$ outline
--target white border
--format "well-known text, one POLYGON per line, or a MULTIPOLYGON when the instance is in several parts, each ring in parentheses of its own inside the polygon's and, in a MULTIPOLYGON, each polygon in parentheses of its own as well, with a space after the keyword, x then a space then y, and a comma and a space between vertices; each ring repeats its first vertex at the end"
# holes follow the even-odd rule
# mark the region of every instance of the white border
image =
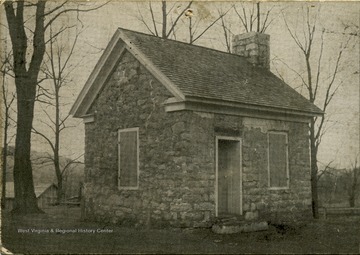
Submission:
POLYGON ((289 163, 289 156, 288 149, 289 151, 288 144, 289 144, 288 139, 288 133, 283 131, 268 131, 267 136, 267 155, 268 181, 268 189, 271 190, 282 190, 289 189, 290 187, 290 182, 289 163), (285 135, 286 147, 286 163, 287 181, 287 186, 283 187, 271 187, 270 180, 270 146, 269 135, 272 134, 285 135))
POLYGON ((239 163, 240 179, 240 215, 243 215, 243 187, 242 183, 243 179, 242 174, 242 140, 240 137, 226 136, 216 136, 215 143, 215 153, 216 157, 215 164, 216 171, 215 186, 215 214, 217 218, 218 216, 218 142, 219 140, 238 141, 239 143, 239 157, 240 165, 239 163))
POLYGON ((139 188, 139 163, 140 165, 139 158, 139 128, 137 127, 135 128, 130 128, 122 129, 118 129, 118 189, 121 190, 138 190, 139 188), (136 131, 137 135, 137 181, 136 186, 130 187, 122 187, 120 181, 120 152, 121 154, 120 147, 120 135, 121 133, 130 132, 134 132, 132 131, 136 131))

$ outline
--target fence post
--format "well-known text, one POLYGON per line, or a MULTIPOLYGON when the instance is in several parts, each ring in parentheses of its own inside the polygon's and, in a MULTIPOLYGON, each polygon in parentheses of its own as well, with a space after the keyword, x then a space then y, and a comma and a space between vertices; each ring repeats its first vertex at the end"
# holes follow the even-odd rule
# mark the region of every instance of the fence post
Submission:
POLYGON ((80 188, 79 192, 80 198, 80 208, 81 210, 80 215, 80 219, 82 222, 85 218, 85 203, 83 191, 83 184, 84 183, 80 182, 80 188))

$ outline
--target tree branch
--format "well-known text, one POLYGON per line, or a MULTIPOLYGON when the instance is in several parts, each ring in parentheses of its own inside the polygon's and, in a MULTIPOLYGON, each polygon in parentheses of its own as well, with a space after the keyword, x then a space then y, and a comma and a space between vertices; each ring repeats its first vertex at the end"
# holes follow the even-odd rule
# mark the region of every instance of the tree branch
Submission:
POLYGON ((222 14, 222 11, 221 13, 219 9, 218 12, 219 16, 221 16, 221 25, 225 39, 226 46, 227 52, 231 53, 231 48, 230 41, 229 37, 228 32, 229 29, 227 28, 225 24, 224 17, 220 15, 222 14))
POLYGON ((62 172, 60 173, 62 174, 66 171, 69 166, 73 164, 81 164, 83 163, 77 160, 82 157, 84 154, 82 154, 80 155, 74 159, 70 160, 63 168, 62 172))
POLYGON ((38 131, 33 127, 32 126, 32 131, 33 133, 38 135, 40 136, 48 143, 54 153, 55 149, 55 148, 52 142, 47 136, 42 133, 38 131))
POLYGON ((325 167, 323 171, 320 172, 320 175, 319 173, 317 177, 318 181, 327 171, 331 169, 330 166, 333 162, 335 160, 331 160, 325 167))
POLYGON ((149 2, 149 5, 151 16, 152 21, 156 37, 157 35, 158 37, 158 32, 157 30, 156 23, 152 7, 151 2, 149 2))
POLYGON ((246 20, 244 20, 236 8, 235 5, 233 7, 235 11, 243 25, 247 33, 248 32, 249 32, 247 27, 246 18, 244 19, 246 20))
POLYGON ((45 30, 46 29, 61 15, 70 12, 87 12, 99 9, 109 3, 111 1, 108 1, 96 7, 87 9, 71 8, 63 10, 59 12, 50 19, 45 26, 45 30))
POLYGON ((269 19, 269 14, 270 14, 273 8, 272 6, 270 9, 271 10, 268 10, 265 16, 265 19, 263 23, 261 28, 260 33, 265 33, 267 29, 273 21, 275 19, 272 19, 267 25, 268 17, 269 19))
POLYGON ((292 32, 283 13, 282 13, 285 24, 288 31, 290 35, 293 39, 294 41, 304 54, 306 54, 306 49, 301 43, 297 35, 292 32))
POLYGON ((45 15, 43 15, 44 17, 53 13, 63 7, 70 1, 67 0, 65 1, 56 7, 49 11, 43 14, 45 15))
POLYGON ((166 38, 168 38, 175 28, 178 22, 181 17, 185 12, 187 10, 190 8, 193 2, 192 0, 182 11, 177 17, 173 23, 170 29, 166 35, 166 38))
POLYGON ((192 44, 193 43, 197 40, 206 32, 219 20, 223 17, 228 13, 230 9, 227 11, 223 14, 222 14, 215 20, 206 28, 195 38, 192 40, 192 44))
POLYGON ((318 61, 317 72, 315 84, 314 94, 314 98, 316 98, 318 89, 319 88, 319 84, 321 69, 321 63, 323 51, 324 41, 323 34, 324 36, 324 29, 321 35, 321 41, 319 57, 318 61))
POLYGON ((279 59, 277 60, 281 62, 285 65, 285 66, 295 74, 301 79, 303 85, 308 89, 309 89, 309 87, 302 75, 302 74, 297 71, 291 67, 286 63, 283 60, 279 59))
POLYGON ((139 21, 143 23, 148 30, 152 35, 156 36, 156 34, 151 30, 144 18, 140 10, 139 6, 137 6, 140 17, 141 18, 137 17, 137 18, 139 21))

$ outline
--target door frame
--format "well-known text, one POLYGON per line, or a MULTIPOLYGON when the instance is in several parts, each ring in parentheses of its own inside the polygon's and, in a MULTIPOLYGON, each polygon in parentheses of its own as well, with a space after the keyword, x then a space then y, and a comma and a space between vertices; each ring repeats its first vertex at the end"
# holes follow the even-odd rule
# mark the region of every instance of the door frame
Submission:
POLYGON ((218 197, 218 157, 219 154, 218 147, 219 140, 236 141, 240 142, 239 143, 239 158, 240 184, 240 215, 243 215, 243 204, 242 206, 243 199, 243 195, 242 184, 243 180, 242 175, 242 140, 240 137, 228 136, 216 136, 215 139, 215 157, 216 155, 215 163, 215 167, 216 171, 215 176, 215 214, 217 218, 218 216, 218 208, 219 204, 218 197))

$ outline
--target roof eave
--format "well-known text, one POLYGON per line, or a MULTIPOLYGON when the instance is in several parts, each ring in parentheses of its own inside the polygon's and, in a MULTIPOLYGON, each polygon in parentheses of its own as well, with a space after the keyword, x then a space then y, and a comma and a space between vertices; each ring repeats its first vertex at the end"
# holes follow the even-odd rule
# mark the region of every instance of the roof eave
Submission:
POLYGON ((198 102, 218 105, 221 106, 229 106, 233 107, 249 109, 262 111, 272 113, 294 114, 295 115, 311 117, 319 117, 324 115, 324 114, 319 108, 318 111, 299 110, 288 108, 277 107, 268 105, 263 105, 244 103, 237 102, 225 100, 212 99, 199 97, 195 96, 186 96, 186 101, 193 102, 198 102))
POLYGON ((120 38, 120 33, 117 29, 107 46, 94 68, 85 84, 77 98, 74 103, 69 113, 74 117, 78 118, 82 118, 82 116, 86 114, 86 110, 81 108, 88 108, 83 106, 86 98, 89 93, 89 91, 92 87, 96 78, 97 78, 101 70, 104 66, 109 57, 118 43, 120 38))
POLYGON ((323 113, 318 112, 298 111, 291 109, 287 109, 272 107, 258 105, 254 105, 234 102, 208 99, 193 97, 186 96, 186 100, 178 100, 174 98, 169 98, 165 103, 165 111, 170 112, 185 110, 189 110, 205 112, 216 113, 231 115, 235 115, 268 119, 273 119, 290 121, 301 122, 310 122, 313 117, 319 116, 323 116, 323 113))

